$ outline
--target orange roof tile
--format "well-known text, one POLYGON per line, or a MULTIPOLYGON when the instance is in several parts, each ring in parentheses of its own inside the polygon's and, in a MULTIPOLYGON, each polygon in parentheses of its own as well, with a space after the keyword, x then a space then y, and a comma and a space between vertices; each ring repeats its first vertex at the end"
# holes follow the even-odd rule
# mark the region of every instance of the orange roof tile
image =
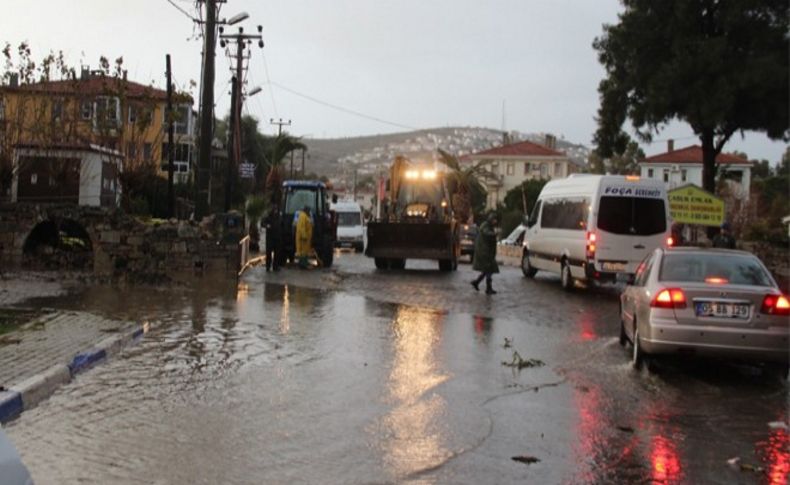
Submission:
MULTIPOLYGON (((681 164, 685 163, 694 164, 702 164, 703 160, 702 147, 698 145, 692 145, 692 146, 655 155, 645 158, 641 163, 662 163, 681 164)), ((716 163, 721 164, 740 164, 749 163, 749 161, 743 158, 731 154, 721 153, 716 157, 716 163)))
MULTIPOLYGON (((166 91, 135 82, 107 76, 95 75, 87 79, 74 79, 38 82, 30 84, 23 84, 16 87, 2 86, 0 88, 10 90, 31 91, 55 94, 73 94, 100 95, 112 93, 124 90, 126 97, 144 99, 166 100, 166 91)), ((176 96, 183 99, 183 95, 176 96)), ((190 96, 188 101, 193 101, 190 96)))
POLYGON ((529 141, 524 141, 507 145, 496 147, 483 151, 471 155, 473 156, 559 156, 564 156, 563 153, 529 141))

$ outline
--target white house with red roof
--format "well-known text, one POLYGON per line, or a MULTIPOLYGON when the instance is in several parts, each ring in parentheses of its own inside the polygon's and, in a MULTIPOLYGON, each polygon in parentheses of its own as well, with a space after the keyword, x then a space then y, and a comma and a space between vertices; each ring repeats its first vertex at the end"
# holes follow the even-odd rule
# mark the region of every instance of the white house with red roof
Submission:
MULTIPOLYGON (((641 177, 663 180, 669 190, 687 184, 694 184, 702 188, 703 151, 700 145, 694 145, 675 150, 673 142, 669 139, 667 152, 648 157, 639 162, 641 177)), ((723 176, 728 182, 733 194, 742 199, 747 199, 749 195, 752 163, 745 159, 735 155, 725 153, 721 153, 716 157, 717 175, 723 176)))
POLYGON ((564 154, 556 149, 556 138, 548 134, 545 145, 528 141, 524 141, 500 146, 466 156, 461 159, 461 163, 465 166, 470 166, 482 162, 486 162, 486 167, 496 177, 481 180, 488 193, 487 208, 495 208, 497 204, 503 202, 507 192, 517 187, 527 180, 534 179, 541 179, 564 178, 570 174, 579 171, 577 165, 564 154))

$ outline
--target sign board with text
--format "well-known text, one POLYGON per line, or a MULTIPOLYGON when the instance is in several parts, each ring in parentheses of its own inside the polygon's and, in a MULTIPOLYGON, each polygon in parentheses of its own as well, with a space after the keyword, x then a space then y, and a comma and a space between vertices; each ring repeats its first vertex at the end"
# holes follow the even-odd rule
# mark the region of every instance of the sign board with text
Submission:
POLYGON ((724 201, 695 185, 688 184, 669 191, 668 196, 671 217, 675 223, 690 224, 720 227, 724 220, 724 201))

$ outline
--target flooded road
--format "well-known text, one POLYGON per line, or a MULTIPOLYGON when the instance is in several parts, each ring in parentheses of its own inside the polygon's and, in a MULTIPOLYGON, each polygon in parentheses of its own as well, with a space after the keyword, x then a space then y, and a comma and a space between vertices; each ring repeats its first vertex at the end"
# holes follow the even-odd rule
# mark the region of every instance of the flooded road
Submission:
POLYGON ((494 280, 500 293, 492 298, 471 290, 468 264, 451 274, 416 269, 382 274, 363 256, 341 254, 333 271, 286 270, 274 275, 255 268, 238 284, 211 279, 195 287, 166 290, 95 288, 73 297, 46 301, 47 305, 151 322, 143 342, 61 388, 53 397, 10 424, 7 429, 38 484, 85 483, 159 484, 276 483, 786 483, 790 466, 790 442, 785 424, 788 419, 788 384, 753 367, 671 360, 661 362, 655 373, 632 371, 627 351, 617 344, 617 292, 613 288, 566 294, 550 276, 527 281, 516 269, 506 268, 494 280), (535 364, 519 370, 511 366, 519 357, 535 364))

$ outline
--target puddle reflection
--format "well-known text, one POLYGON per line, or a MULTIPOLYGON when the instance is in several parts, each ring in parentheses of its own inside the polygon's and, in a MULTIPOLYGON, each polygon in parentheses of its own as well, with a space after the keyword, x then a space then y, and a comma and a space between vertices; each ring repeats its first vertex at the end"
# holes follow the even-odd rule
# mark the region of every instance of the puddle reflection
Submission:
POLYGON ((447 404, 443 396, 429 392, 449 378, 439 370, 436 354, 440 339, 441 325, 445 315, 433 311, 419 308, 399 307, 393 324, 394 338, 393 364, 389 375, 388 390, 394 405, 392 411, 383 419, 385 460, 396 476, 403 476, 438 464, 449 456, 450 452, 445 446, 442 418, 446 411, 447 404))

